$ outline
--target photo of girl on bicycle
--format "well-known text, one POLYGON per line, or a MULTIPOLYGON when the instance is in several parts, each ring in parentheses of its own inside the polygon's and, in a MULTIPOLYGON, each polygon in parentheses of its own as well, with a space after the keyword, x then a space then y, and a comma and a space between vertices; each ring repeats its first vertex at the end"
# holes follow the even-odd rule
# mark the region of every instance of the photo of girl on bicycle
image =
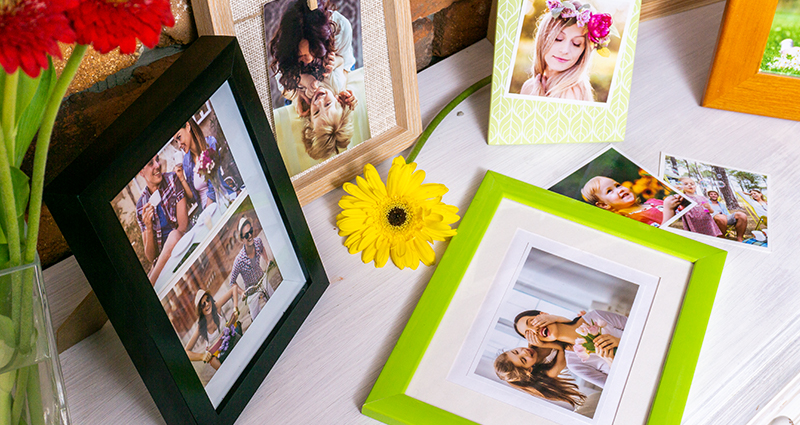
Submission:
POLYGON ((197 256, 189 254, 194 261, 161 300, 164 308, 185 349, 187 355, 204 386, 208 385, 250 327, 264 310, 283 279, 263 227, 253 207, 251 200, 247 195, 238 206, 233 205, 225 220, 215 227, 216 234, 197 256))

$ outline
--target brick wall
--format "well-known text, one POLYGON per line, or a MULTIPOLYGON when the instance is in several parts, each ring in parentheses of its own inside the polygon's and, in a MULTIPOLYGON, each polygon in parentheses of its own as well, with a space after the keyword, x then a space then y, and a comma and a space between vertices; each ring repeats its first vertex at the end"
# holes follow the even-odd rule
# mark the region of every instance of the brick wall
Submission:
POLYGON ((421 70, 428 66, 434 58, 445 58, 486 37, 492 0, 411 0, 411 14, 413 25, 417 70, 421 70))

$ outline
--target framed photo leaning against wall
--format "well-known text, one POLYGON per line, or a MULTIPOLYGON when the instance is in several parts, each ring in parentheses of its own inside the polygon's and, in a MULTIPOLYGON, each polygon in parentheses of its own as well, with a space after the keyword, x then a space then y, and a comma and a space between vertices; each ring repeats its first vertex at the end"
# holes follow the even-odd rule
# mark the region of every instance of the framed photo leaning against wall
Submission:
POLYGON ((233 424, 328 285, 328 281, 235 38, 231 37, 199 37, 97 140, 45 188, 45 201, 166 422, 170 424, 233 424))
POLYGON ((378 163, 410 146, 422 131, 420 116, 409 0, 244 0, 232 2, 225 0, 193 0, 192 4, 199 34, 237 35, 261 102, 272 126, 283 159, 301 203, 305 204, 355 177, 367 163, 378 163))

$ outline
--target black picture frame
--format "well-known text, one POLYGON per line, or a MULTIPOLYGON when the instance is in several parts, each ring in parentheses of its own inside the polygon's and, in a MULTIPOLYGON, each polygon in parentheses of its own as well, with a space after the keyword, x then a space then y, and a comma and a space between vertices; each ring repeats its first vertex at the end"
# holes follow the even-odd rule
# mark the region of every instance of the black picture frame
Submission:
POLYGON ((45 201, 167 424, 233 424, 328 286, 328 280, 237 41, 234 37, 206 36, 198 39, 89 147, 45 188, 45 201), (270 192, 276 206, 305 282, 217 406, 213 405, 185 352, 182 344, 131 245, 110 203, 112 199, 196 111, 227 81, 270 192))

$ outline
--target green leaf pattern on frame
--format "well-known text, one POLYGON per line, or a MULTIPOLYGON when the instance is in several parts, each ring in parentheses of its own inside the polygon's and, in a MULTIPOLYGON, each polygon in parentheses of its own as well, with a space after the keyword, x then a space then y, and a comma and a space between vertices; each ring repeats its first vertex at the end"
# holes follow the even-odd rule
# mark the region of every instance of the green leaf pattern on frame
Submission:
POLYGON ((635 45, 638 29, 641 1, 636 0, 631 13, 629 25, 620 44, 619 55, 612 81, 612 89, 605 105, 601 104, 592 105, 546 101, 504 96, 516 54, 514 50, 522 4, 522 0, 499 0, 497 16, 497 32, 495 41, 494 64, 491 93, 491 109, 487 143, 494 145, 570 143, 622 141, 624 137, 632 77, 635 45))

